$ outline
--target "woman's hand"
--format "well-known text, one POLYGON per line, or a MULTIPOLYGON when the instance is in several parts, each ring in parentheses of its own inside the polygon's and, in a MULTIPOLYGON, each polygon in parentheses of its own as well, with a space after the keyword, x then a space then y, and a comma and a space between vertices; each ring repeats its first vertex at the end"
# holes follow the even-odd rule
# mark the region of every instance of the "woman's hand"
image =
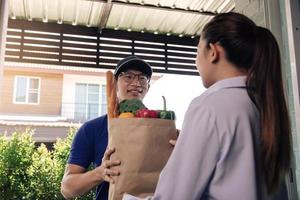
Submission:
POLYGON ((177 138, 175 139, 173 139, 169 140, 169 143, 174 147, 176 145, 177 139, 179 135, 180 132, 181 131, 177 129, 177 138))
POLYGON ((177 139, 173 139, 169 140, 169 143, 174 147, 176 145, 177 139))
POLYGON ((115 183, 115 179, 120 173, 116 168, 112 169, 112 167, 118 166, 121 164, 120 160, 110 160, 111 155, 115 152, 115 148, 109 149, 111 148, 107 148, 102 159, 102 163, 101 164, 98 168, 99 168, 99 172, 101 175, 103 180, 108 182, 111 183, 115 183))

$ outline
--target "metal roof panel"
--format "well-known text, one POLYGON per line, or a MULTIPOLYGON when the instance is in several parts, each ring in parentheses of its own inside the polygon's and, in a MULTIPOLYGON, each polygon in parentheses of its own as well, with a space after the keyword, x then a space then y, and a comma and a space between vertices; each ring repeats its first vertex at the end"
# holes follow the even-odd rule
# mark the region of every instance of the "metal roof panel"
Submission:
POLYGON ((106 12, 110 13, 105 28, 118 29, 133 31, 143 31, 153 33, 171 33, 177 35, 183 34, 186 35, 198 35, 205 24, 211 17, 204 14, 194 12, 196 11, 208 11, 213 13, 226 12, 233 10, 235 5, 233 0, 146 0, 116 0, 112 1, 112 6, 111 11, 105 10, 107 7, 105 1, 77 0, 10 0, 9 5, 9 14, 10 18, 27 19, 48 22, 54 21, 60 23, 98 27, 101 21, 105 21, 106 12), (188 12, 189 10, 193 12, 188 12))

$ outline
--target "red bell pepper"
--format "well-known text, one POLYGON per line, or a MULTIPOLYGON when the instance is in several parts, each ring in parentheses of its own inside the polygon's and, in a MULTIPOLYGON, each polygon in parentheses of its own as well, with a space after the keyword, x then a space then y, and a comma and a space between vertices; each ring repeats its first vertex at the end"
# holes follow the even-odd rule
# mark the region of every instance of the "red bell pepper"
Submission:
POLYGON ((136 117, 145 118, 158 118, 158 114, 155 110, 151 110, 144 108, 143 109, 139 109, 136 113, 135 115, 136 117))

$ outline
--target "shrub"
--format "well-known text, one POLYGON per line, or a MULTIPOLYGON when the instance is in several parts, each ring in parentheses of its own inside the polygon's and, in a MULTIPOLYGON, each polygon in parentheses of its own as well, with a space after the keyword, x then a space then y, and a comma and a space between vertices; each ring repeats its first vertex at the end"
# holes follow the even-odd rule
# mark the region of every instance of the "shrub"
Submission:
MULTIPOLYGON (((53 158, 56 162, 56 181, 60 183, 64 174, 65 168, 71 147, 72 142, 74 137, 77 130, 76 128, 70 128, 67 138, 63 139, 58 138, 55 144, 54 145, 53 158)), ((78 198, 75 199, 77 200, 89 200, 94 199, 94 192, 92 191, 87 194, 78 198)), ((61 199, 63 199, 63 197, 59 193, 61 199)))
POLYGON ((25 133, 15 132, 10 140, 5 137, 1 137, 0 148, 1 152, 0 157, 0 199, 27 199, 27 196, 30 192, 29 185, 31 181, 29 171, 28 171, 33 161, 32 155, 34 152, 34 143, 32 140, 32 131, 26 129, 25 133))
MULTIPOLYGON (((60 192, 60 185, 64 172, 65 167, 69 154, 71 145, 76 129, 71 128, 66 139, 58 139, 54 146, 54 151, 49 151, 44 144, 42 144, 36 148, 32 136, 34 132, 33 130, 27 130, 23 132, 14 132, 11 138, 6 137, 5 135, 0 137, 0 199, 11 200, 29 199, 31 200, 35 199, 60 200, 64 199, 60 192)), ((92 191, 86 195, 75 199, 80 200, 88 200, 93 199, 94 195, 92 191)))
POLYGON ((56 162, 52 157, 52 153, 48 151, 45 145, 41 144, 35 151, 32 156, 32 163, 28 170, 28 171, 30 175, 30 189, 31 193, 27 194, 28 199, 57 199, 59 198, 55 198, 59 195, 60 182, 56 179, 56 162))

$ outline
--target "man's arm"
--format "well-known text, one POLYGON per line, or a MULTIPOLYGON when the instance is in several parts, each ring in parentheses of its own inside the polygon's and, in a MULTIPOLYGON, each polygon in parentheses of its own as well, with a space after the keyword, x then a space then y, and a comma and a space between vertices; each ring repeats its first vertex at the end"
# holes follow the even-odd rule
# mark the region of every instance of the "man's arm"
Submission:
POLYGON ((99 184, 103 181, 103 178, 101 177, 101 173, 98 173, 99 169, 95 169, 91 171, 86 171, 86 169, 78 165, 71 164, 67 164, 64 176, 62 180, 61 187, 61 192, 63 196, 67 199, 79 196, 86 193, 99 184))
POLYGON ((120 161, 113 161, 109 160, 110 156, 115 150, 113 149, 107 149, 102 160, 102 164, 94 169, 87 172, 85 168, 78 165, 72 164, 67 164, 64 176, 61 183, 61 192, 63 196, 67 199, 80 196, 86 193, 99 184, 104 181, 114 183, 114 176, 119 175, 119 172, 115 170, 111 170, 110 167, 120 165, 120 161))

